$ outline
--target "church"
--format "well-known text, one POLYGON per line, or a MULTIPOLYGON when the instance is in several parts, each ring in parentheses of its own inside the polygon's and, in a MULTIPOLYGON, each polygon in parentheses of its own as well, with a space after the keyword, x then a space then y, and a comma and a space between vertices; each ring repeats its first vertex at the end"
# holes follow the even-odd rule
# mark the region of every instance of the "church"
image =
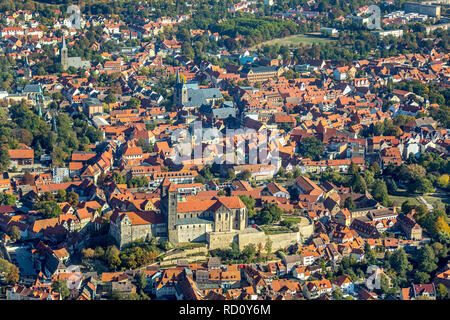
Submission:
POLYGON ((219 100, 223 99, 221 92, 218 88, 199 88, 198 83, 196 82, 186 82, 180 78, 179 70, 177 72, 176 82, 174 90, 174 104, 179 108, 183 110, 192 110, 200 107, 203 105, 213 105, 219 100))
POLYGON ((68 49, 66 45, 65 37, 63 35, 62 41, 62 45, 60 49, 60 62, 62 66, 63 70, 67 70, 69 67, 73 67, 77 69, 81 68, 86 69, 90 69, 91 65, 89 61, 82 60, 81 57, 68 57, 68 49))
POLYGON ((248 211, 243 202, 236 196, 229 197, 221 196, 207 200, 199 199, 182 200, 178 193, 177 186, 165 178, 160 186, 161 195, 160 206, 160 212, 123 212, 115 211, 110 220, 110 235, 114 237, 120 248, 136 240, 147 240, 152 237, 167 237, 170 242, 174 244, 189 242, 207 242, 207 233, 241 231, 247 228, 248 222, 248 211))

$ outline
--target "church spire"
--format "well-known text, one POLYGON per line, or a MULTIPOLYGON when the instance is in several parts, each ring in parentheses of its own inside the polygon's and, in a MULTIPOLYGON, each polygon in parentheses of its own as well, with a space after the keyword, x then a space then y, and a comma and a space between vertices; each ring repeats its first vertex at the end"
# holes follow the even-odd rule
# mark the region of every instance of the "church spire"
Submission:
POLYGON ((180 82, 180 76, 179 69, 177 69, 176 82, 178 85, 180 82))
POLYGON ((26 77, 28 80, 32 79, 32 72, 28 57, 29 53, 29 52, 28 50, 25 57, 26 61, 26 77))
POLYGON ((67 49, 66 44, 65 37, 63 34, 62 39, 62 49, 67 49))
POLYGON ((67 70, 69 66, 68 59, 68 51, 64 35, 63 34, 62 41, 62 45, 60 51, 60 61, 63 70, 67 70))

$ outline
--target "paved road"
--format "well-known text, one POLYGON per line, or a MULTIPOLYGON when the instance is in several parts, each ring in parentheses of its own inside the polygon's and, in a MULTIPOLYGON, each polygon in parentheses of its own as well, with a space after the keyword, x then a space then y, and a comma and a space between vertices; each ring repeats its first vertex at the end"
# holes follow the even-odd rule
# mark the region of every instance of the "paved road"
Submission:
POLYGON ((430 211, 434 210, 433 209, 433 206, 426 201, 422 196, 418 196, 417 198, 419 202, 420 202, 426 205, 427 209, 430 211))

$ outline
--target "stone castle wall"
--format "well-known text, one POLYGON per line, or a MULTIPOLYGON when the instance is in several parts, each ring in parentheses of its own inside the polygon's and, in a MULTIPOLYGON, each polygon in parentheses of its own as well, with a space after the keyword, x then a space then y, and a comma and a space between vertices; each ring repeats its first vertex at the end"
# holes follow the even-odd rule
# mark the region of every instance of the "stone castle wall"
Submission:
POLYGON ((184 250, 177 252, 168 254, 163 260, 169 260, 180 259, 185 258, 192 255, 206 255, 208 251, 206 247, 197 247, 195 248, 184 250))
POLYGON ((207 239, 209 246, 209 250, 218 249, 229 249, 232 243, 235 242, 238 244, 240 250, 243 250, 245 246, 253 244, 257 247, 260 243, 264 247, 269 238, 272 242, 272 249, 273 251, 284 248, 297 243, 303 243, 301 232, 280 233, 282 234, 267 235, 262 231, 255 231, 257 232, 245 233, 230 232, 228 233, 210 233, 207 235, 207 239))
POLYGON ((220 249, 229 249, 233 241, 234 242, 238 242, 237 237, 237 232, 209 232, 211 233, 207 233, 206 238, 208 244, 209 250, 220 249))
POLYGON ((290 232, 270 235, 266 235, 261 229, 248 228, 242 231, 230 232, 213 232, 207 233, 207 241, 209 246, 209 250, 218 249, 229 249, 232 243, 236 242, 241 250, 246 246, 252 244, 256 246, 260 244, 264 247, 268 239, 270 239, 272 243, 272 251, 275 251, 279 249, 283 249, 297 243, 301 244, 313 234, 314 230, 314 226, 307 218, 298 224, 299 232, 290 232))

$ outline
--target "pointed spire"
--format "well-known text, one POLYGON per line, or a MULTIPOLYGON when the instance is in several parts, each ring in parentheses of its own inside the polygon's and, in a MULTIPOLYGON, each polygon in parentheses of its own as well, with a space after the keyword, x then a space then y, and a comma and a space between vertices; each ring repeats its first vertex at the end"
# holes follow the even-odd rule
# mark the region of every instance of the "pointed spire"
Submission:
POLYGON ((161 184, 163 186, 169 186, 171 183, 168 177, 166 176, 163 180, 161 184))
POLYGON ((177 191, 177 188, 174 183, 170 183, 169 188, 168 186, 168 191, 170 192, 177 191))
POLYGON ((176 82, 178 85, 180 82, 180 78, 179 69, 177 69, 176 82))
POLYGON ((65 37, 63 34, 62 39, 62 49, 66 49, 67 47, 66 46, 65 37))

